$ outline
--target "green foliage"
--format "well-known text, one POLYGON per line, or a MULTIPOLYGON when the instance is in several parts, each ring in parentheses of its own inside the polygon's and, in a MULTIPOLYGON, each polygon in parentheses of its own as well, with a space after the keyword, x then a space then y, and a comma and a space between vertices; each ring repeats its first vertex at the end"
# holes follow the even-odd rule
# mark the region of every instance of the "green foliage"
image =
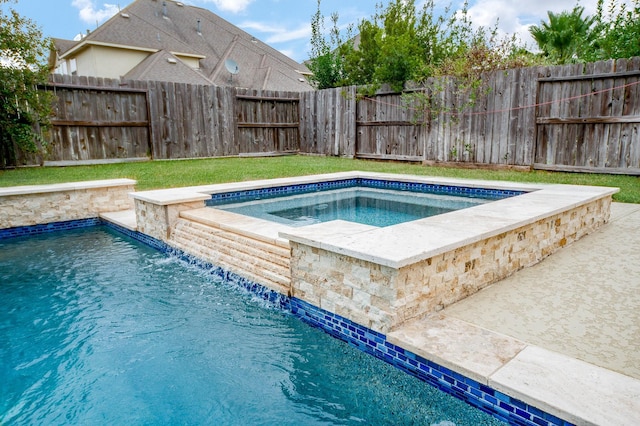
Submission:
POLYGON ((564 11, 558 14, 548 12, 549 22, 541 22, 541 26, 533 26, 530 30, 540 49, 550 62, 554 64, 562 64, 572 62, 592 62, 602 60, 629 58, 640 55, 640 0, 618 3, 618 0, 611 0, 605 8, 605 0, 598 0, 597 11, 594 16, 582 16, 584 9, 576 5, 571 11, 564 11))
POLYGON ((5 14, 5 4, 11 0, 0 0, 0 168, 15 164, 16 148, 29 152, 36 152, 38 148, 38 135, 34 130, 34 126, 46 126, 51 109, 51 97, 49 93, 39 91, 36 86, 47 82, 48 72, 44 59, 48 52, 50 44, 48 40, 43 38, 42 33, 32 21, 22 17, 11 8, 5 14))
POLYGON ((416 6, 416 0, 390 0, 389 5, 377 4, 375 16, 362 20, 357 27, 358 37, 350 37, 346 42, 341 39, 337 13, 331 16, 333 27, 326 39, 318 0, 318 10, 312 21, 312 52, 311 66, 318 89, 358 84, 361 92, 373 93, 386 83, 394 90, 400 92, 409 80, 423 85, 430 77, 455 77, 462 91, 470 92, 472 100, 484 91, 482 87, 482 74, 487 72, 529 66, 625 58, 640 56, 640 0, 618 4, 618 0, 610 0, 607 8, 604 0, 598 0, 598 13, 594 16, 585 16, 583 7, 577 5, 571 10, 558 13, 548 11, 548 20, 531 27, 530 31, 543 55, 535 55, 525 50, 515 36, 498 37, 497 24, 492 28, 474 28, 468 13, 467 3, 458 11, 448 8, 438 14, 435 0, 426 0, 421 7, 416 6))
POLYGON ((640 0, 633 0, 632 5, 629 9, 625 3, 618 5, 617 0, 611 0, 607 9, 605 10, 604 0, 598 0, 597 12, 595 16, 595 20, 596 24, 595 29, 597 36, 587 52, 584 53, 585 60, 591 61, 624 58, 628 58, 640 56, 640 0))
POLYGON ((570 11, 564 11, 558 14, 548 11, 548 22, 541 22, 540 26, 532 26, 529 30, 538 46, 545 56, 549 57, 553 63, 562 64, 579 61, 597 36, 597 32, 593 30, 596 21, 595 17, 583 16, 584 8, 576 6, 570 11))
MULTIPOLYGON (((357 28, 358 37, 345 43, 341 42, 336 19, 331 35, 331 41, 327 41, 317 29, 322 21, 319 12, 314 16, 312 46, 321 47, 313 49, 311 62, 325 67, 310 67, 314 70, 339 69, 341 74, 330 81, 326 87, 335 87, 343 85, 359 85, 364 93, 373 93, 384 84, 388 84, 392 90, 401 91, 408 81, 423 83, 430 77, 445 76, 461 77, 470 80, 479 80, 479 75, 487 71, 531 64, 537 58, 523 51, 513 36, 498 41, 496 28, 490 31, 483 28, 474 29, 468 14, 467 3, 459 12, 448 8, 442 13, 436 13, 436 0, 428 0, 419 8, 414 0, 393 0, 385 7, 381 4, 377 5, 373 18, 361 20, 357 28)), ((470 81, 466 86, 471 87, 478 84, 470 81)))
POLYGON ((313 74, 310 79, 315 84, 318 89, 322 89, 334 87, 338 87, 343 77, 343 69, 342 58, 339 51, 335 49, 343 44, 340 36, 340 32, 337 23, 339 17, 337 13, 332 14, 331 19, 333 26, 330 32, 330 41, 325 40, 325 34, 324 17, 320 12, 321 0, 318 0, 317 10, 312 18, 311 55, 308 65, 313 74))

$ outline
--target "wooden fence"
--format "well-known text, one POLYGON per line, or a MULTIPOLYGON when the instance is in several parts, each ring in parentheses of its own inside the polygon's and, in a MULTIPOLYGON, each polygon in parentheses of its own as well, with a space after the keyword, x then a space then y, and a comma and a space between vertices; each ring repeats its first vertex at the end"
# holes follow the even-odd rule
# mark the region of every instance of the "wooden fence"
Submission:
POLYGON ((55 91, 51 131, 47 147, 49 157, 61 160, 84 160, 143 157, 148 155, 150 135, 149 111, 146 90, 129 87, 113 86, 109 80, 83 78, 73 84, 58 82, 50 88, 55 91))
MULTIPOLYGON (((65 76, 55 75, 46 89, 55 91, 55 97, 51 127, 43 136, 46 141, 46 159, 49 163, 149 158, 162 159, 217 157, 247 154, 267 154, 298 151, 300 142, 299 93, 266 91, 148 81, 126 81, 98 78, 65 76)), ((23 164, 36 163, 39 159, 23 154, 19 158, 23 164)))
POLYGON ((310 110, 308 128, 317 129, 309 137, 312 143, 300 143, 312 151, 328 155, 344 155, 362 158, 432 162, 465 162, 478 164, 526 166, 540 169, 613 173, 640 174, 640 58, 552 67, 535 67, 496 72, 483 76, 483 94, 473 101, 450 79, 429 82, 423 90, 405 93, 383 93, 353 101, 353 88, 333 89, 305 94, 304 107, 310 110), (338 109, 336 100, 341 97, 346 108, 338 109), (350 115, 354 109, 356 119, 354 123, 350 115), (350 135, 342 139, 330 135, 350 135), (428 98, 428 103, 417 101, 428 98), (331 145, 342 141, 340 146, 331 145))
POLYGON ((633 168, 640 169, 640 57, 615 63, 602 62, 583 66, 562 67, 552 76, 538 79, 538 104, 536 116, 536 132, 537 136, 534 166, 541 169, 558 170, 605 170, 610 173, 629 173, 633 168), (615 73, 610 71, 615 64, 615 73))
MULTIPOLYGON (((462 162, 496 165, 514 165, 556 170, 572 170, 640 174, 640 58, 554 67, 536 67, 496 72, 483 76, 484 92, 471 105, 469 96, 450 79, 429 82, 425 87, 406 93, 381 93, 370 97, 358 95, 355 86, 311 92, 276 92, 158 82, 127 81, 54 76, 48 89, 57 91, 52 128, 47 135, 49 161, 101 160, 143 157, 158 159, 253 155, 298 152, 306 154, 431 162, 462 162)), ((23 155, 23 164, 36 161, 23 155)))

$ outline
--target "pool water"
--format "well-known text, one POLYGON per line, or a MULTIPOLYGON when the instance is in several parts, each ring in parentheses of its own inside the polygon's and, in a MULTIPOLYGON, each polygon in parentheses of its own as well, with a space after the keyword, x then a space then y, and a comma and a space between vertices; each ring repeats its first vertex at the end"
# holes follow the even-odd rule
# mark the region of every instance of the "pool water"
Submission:
POLYGON ((289 425, 340 424, 493 425, 501 422, 434 388, 299 321, 295 317, 234 286, 213 278, 212 274, 165 255, 109 229, 95 228, 0 241, 0 286, 2 298, 0 324, 0 424, 220 424, 231 425, 268 424, 289 425))
POLYGON ((215 208, 285 224, 296 227, 335 220, 342 220, 380 227, 388 226, 471 207, 491 201, 487 199, 464 196, 414 192, 372 188, 345 188, 309 193, 246 201, 215 206, 215 208))

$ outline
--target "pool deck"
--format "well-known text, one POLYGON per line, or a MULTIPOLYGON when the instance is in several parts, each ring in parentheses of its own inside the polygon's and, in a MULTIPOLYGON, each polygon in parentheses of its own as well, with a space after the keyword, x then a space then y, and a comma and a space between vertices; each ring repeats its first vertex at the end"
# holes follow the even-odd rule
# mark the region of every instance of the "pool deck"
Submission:
POLYGON ((578 424, 619 425, 640 425, 640 249, 640 205, 613 203, 610 222, 595 232, 568 246, 539 263, 523 270, 435 314, 403 326, 388 335, 390 341, 501 391, 531 403, 537 407, 578 424))
MULTIPOLYGON (((613 203, 610 222, 595 232, 568 246, 534 266, 521 270, 509 277, 437 313, 405 325, 388 334, 389 341, 528 403, 577 424, 618 425, 640 425, 640 249, 640 205, 613 203)), ((135 218, 129 211, 107 219, 135 230, 135 218)))

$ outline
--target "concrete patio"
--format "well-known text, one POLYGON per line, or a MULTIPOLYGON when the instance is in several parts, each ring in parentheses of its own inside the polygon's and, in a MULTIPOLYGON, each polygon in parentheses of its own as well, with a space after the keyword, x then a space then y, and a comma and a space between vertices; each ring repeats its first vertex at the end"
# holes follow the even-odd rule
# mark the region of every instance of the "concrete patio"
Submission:
POLYGON ((533 267, 527 268, 435 314, 406 325, 389 334, 389 340, 490 386, 577 424, 622 425, 640 425, 640 249, 640 205, 613 203, 611 221, 600 229, 558 252, 533 267))

